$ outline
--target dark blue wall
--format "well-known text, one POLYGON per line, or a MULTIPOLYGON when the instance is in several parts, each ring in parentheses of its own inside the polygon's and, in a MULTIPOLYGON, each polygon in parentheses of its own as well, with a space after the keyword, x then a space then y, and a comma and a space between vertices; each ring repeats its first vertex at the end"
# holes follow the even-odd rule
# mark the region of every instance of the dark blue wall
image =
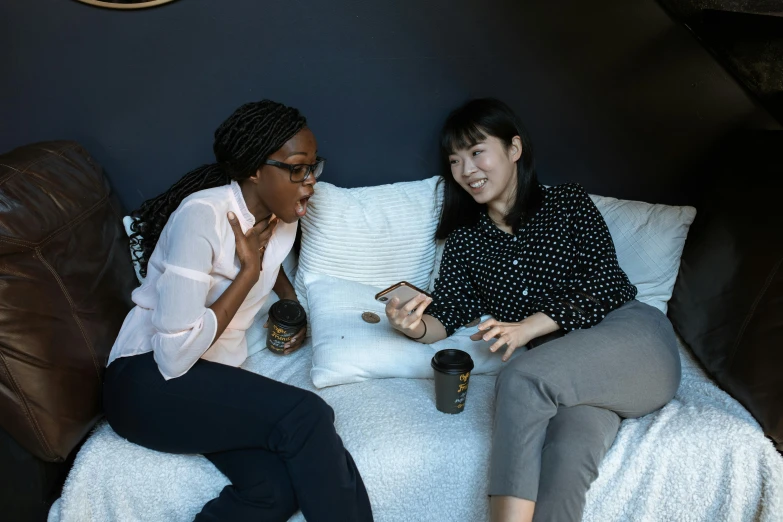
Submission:
POLYGON ((212 131, 240 103, 268 97, 299 107, 307 116, 329 165, 324 179, 346 187, 424 178, 438 172, 436 142, 437 130, 449 110, 471 96, 493 95, 508 101, 526 121, 537 149, 539 173, 545 183, 579 180, 591 191, 622 197, 674 203, 684 202, 692 162, 720 137, 735 127, 778 128, 771 118, 757 107, 683 28, 674 24, 653 0, 572 1, 434 0, 179 0, 163 7, 137 11, 114 11, 91 7, 72 0, 4 1, 0 7, 0 151, 41 139, 74 139, 82 142, 105 167, 109 178, 128 208, 158 193, 192 167, 211 160, 212 131))

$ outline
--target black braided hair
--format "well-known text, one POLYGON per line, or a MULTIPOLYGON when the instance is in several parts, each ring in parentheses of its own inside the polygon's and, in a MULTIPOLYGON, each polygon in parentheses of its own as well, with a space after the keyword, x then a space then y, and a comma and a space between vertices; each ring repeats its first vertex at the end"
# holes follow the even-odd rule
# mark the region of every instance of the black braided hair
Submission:
POLYGON ((241 106, 219 126, 214 135, 213 150, 217 163, 205 165, 189 172, 162 194, 146 201, 139 208, 131 213, 132 219, 130 240, 135 259, 139 262, 141 275, 146 276, 148 262, 168 218, 187 196, 197 191, 228 184, 233 180, 243 180, 253 175, 266 159, 306 126, 306 120, 298 110, 269 100, 263 100, 241 106))

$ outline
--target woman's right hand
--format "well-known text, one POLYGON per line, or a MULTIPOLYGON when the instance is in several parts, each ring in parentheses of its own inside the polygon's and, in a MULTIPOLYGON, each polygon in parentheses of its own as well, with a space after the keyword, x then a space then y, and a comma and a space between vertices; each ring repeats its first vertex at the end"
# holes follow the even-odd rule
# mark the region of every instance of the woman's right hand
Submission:
POLYGON ((261 270, 262 263, 264 252, 272 236, 272 234, 278 222, 278 218, 273 214, 266 219, 259 221, 245 233, 242 232, 240 224, 236 216, 233 212, 228 212, 227 216, 231 227, 235 237, 236 254, 240 262, 240 270, 255 274, 257 277, 261 270))
POLYGON ((431 304, 432 298, 420 293, 404 305, 400 307, 400 300, 396 297, 392 298, 387 304, 385 310, 388 319, 391 326, 409 337, 419 337, 423 330, 421 322, 425 309, 431 304))

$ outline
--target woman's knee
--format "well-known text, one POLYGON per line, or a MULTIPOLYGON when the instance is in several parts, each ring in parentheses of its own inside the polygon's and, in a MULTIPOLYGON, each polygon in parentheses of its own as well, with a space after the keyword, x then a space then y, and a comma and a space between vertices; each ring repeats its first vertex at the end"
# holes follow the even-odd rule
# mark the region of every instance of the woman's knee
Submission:
POLYGON ((499 399, 510 399, 526 401, 538 398, 542 399, 548 402, 553 401, 556 394, 556 391, 552 385, 539 375, 530 371, 526 368, 519 366, 509 366, 502 369, 496 380, 495 387, 496 397, 499 399))
POLYGON ((294 453, 310 439, 331 436, 334 432, 334 410, 319 396, 311 392, 306 392, 301 400, 278 424, 276 431, 277 436, 270 443, 283 453, 294 453))
POLYGON ((313 420, 324 421, 330 424, 333 424, 335 417, 333 408, 317 394, 311 392, 307 392, 300 405, 306 415, 309 415, 313 420))

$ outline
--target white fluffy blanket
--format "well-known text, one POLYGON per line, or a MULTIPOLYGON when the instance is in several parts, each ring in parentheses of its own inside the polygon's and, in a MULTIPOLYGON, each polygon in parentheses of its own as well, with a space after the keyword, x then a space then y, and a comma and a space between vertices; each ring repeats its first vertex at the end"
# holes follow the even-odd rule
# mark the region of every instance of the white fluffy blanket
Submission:
MULTIPOLYGON (((637 420, 624 420, 617 439, 600 466, 600 475, 589 491, 584 517, 585 522, 630 521, 783 522, 783 460, 748 412, 707 378, 683 347, 683 380, 675 399, 662 410, 637 420)), ((354 457, 367 485, 377 522, 416 521, 487 521, 488 507, 486 490, 494 376, 473 376, 464 413, 453 416, 438 413, 434 405, 432 380, 386 379, 339 386, 317 391, 335 408, 337 429, 354 457)), ((206 501, 217 495, 228 480, 203 457, 162 454, 136 446, 117 436, 106 423, 100 423, 83 446, 58 501, 50 511, 49 522, 190 521, 206 501)), ((247 360, 246 369, 314 391, 309 375, 311 351, 308 345, 297 354, 283 359, 264 350, 247 360)), ((301 513, 291 520, 302 521, 301 513)))

